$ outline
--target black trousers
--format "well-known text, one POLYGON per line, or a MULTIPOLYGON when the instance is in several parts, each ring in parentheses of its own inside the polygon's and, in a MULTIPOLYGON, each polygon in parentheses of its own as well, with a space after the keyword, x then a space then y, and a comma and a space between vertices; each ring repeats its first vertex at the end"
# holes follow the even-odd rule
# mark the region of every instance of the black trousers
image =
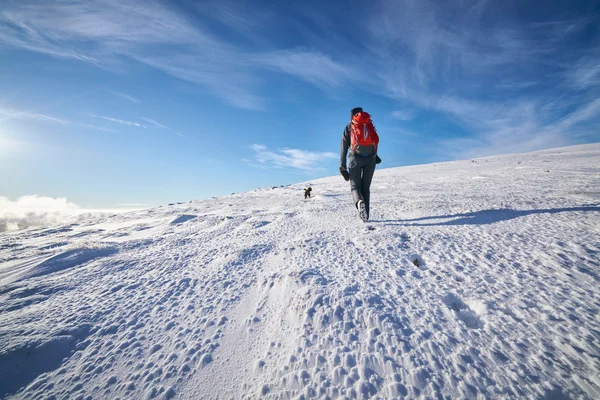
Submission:
POLYGON ((348 170, 350 177, 351 190, 355 206, 357 206, 358 200, 363 200, 366 206, 367 214, 369 214, 370 206, 370 188, 376 165, 376 160, 375 155, 363 156, 350 154, 349 157, 348 170))

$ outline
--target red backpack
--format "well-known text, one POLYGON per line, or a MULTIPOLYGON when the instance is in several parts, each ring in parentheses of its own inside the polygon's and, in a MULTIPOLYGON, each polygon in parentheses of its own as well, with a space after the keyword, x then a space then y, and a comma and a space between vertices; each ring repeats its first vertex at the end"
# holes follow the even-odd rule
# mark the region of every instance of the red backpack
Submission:
POLYGON ((350 134, 351 140, 350 150, 354 153, 361 155, 368 155, 377 152, 377 148, 379 141, 379 137, 368 113, 363 111, 356 114, 352 117, 350 134))

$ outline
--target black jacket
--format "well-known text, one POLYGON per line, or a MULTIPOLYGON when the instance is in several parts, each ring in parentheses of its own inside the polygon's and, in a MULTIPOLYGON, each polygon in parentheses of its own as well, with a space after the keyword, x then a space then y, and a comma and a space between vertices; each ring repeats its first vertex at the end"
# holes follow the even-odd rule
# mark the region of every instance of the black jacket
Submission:
POLYGON ((342 135, 341 148, 340 161, 340 165, 345 168, 347 167, 347 162, 346 162, 348 150, 349 147, 351 142, 350 135, 351 123, 349 123, 345 128, 342 135))

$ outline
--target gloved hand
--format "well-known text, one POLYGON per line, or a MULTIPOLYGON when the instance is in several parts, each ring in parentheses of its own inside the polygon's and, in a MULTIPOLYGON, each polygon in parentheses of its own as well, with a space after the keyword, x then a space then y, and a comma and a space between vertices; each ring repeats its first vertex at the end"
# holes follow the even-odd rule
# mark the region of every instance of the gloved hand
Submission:
POLYGON ((341 166, 339 169, 340 172, 343 177, 346 181, 349 181, 350 178, 349 173, 346 168, 347 167, 341 166))
POLYGON ((376 155, 376 164, 378 164, 382 162, 382 161, 378 155, 376 155))

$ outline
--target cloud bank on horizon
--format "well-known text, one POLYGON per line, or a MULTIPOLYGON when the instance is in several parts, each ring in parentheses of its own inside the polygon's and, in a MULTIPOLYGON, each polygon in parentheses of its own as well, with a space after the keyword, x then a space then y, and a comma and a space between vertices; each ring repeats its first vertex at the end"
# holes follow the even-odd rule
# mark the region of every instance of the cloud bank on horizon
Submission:
POLYGON ((46 196, 34 195, 28 195, 20 197, 14 201, 4 196, 0 196, 0 232, 10 231, 34 227, 41 227, 71 223, 87 218, 91 215, 96 215, 104 213, 117 213, 133 209, 138 209, 152 206, 149 204, 119 204, 116 209, 84 209, 64 198, 54 198, 46 196))
POLYGON ((23 196, 14 201, 12 201, 5 197, 0 197, 0 232, 21 229, 36 226, 45 226, 69 222, 75 220, 77 216, 81 212, 79 207, 65 198, 53 198, 35 195, 23 196))

